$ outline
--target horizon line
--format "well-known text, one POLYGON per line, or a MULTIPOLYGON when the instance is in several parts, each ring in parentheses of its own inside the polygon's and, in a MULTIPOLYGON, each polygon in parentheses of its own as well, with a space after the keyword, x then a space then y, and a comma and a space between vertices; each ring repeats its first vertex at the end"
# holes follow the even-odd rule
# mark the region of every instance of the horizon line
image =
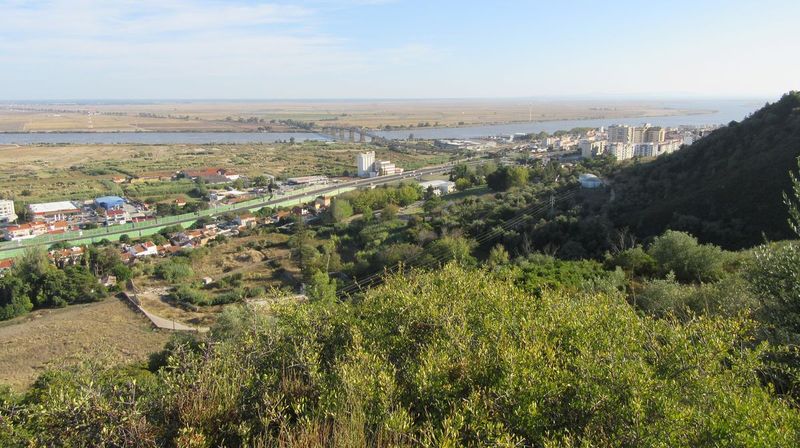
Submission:
POLYGON ((773 97, 762 95, 744 95, 740 96, 718 95, 665 94, 661 95, 656 94, 636 95, 596 94, 598 95, 563 95, 529 96, 434 97, 323 97, 319 98, 309 97, 263 98, 225 98, 221 97, 197 98, 56 98, 0 99, 0 104, 29 103, 70 103, 93 102, 133 103, 156 102, 278 102, 282 101, 295 102, 342 102, 395 101, 409 102, 418 101, 566 101, 682 101, 705 100, 747 100, 757 101, 768 100, 773 97))

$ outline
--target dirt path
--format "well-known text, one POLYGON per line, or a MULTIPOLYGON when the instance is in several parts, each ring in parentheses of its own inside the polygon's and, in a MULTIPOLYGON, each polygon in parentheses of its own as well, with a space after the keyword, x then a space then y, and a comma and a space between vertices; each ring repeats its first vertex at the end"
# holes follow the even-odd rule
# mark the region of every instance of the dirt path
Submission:
POLYGON ((146 317, 131 309, 127 304, 112 296, 102 302, 82 305, 75 305, 60 309, 37 311, 23 317, 0 323, 0 383, 9 385, 18 390, 26 388, 48 367, 76 361, 81 356, 102 356, 113 363, 126 363, 146 360, 150 353, 160 350, 169 338, 169 332, 155 330, 146 317))

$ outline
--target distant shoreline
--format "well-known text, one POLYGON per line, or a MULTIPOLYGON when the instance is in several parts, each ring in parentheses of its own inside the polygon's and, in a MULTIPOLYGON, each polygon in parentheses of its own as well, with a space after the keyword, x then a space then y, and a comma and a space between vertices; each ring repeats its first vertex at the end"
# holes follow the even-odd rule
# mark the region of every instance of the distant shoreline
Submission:
MULTIPOLYGON (((347 129, 351 128, 377 132, 388 131, 406 131, 437 129, 456 129, 483 126, 493 126, 532 123, 546 123, 562 121, 575 121, 640 119, 682 116, 711 115, 718 112, 718 110, 708 109, 699 110, 695 109, 660 109, 673 113, 653 114, 635 114, 616 117, 589 117, 553 118, 526 120, 513 120, 471 123, 448 125, 414 127, 394 126, 388 129, 384 128, 364 127, 353 125, 331 126, 331 127, 347 129)), ((25 131, 0 131, 0 135, 43 135, 92 134, 273 134, 295 134, 299 135, 314 134, 320 134, 324 127, 312 130, 261 131, 250 129, 226 130, 209 130, 197 129, 175 130, 47 130, 25 131)))

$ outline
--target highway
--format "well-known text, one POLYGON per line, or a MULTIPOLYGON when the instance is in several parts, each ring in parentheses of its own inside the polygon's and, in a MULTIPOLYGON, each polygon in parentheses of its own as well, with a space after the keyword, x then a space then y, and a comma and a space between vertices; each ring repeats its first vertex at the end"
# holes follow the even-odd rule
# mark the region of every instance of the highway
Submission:
MULTIPOLYGON (((401 174, 354 180, 322 186, 318 189, 266 199, 259 203, 249 203, 241 207, 227 208, 217 213, 212 212, 203 216, 215 217, 222 214, 233 213, 258 209, 264 207, 274 206, 294 201, 302 202, 303 198, 323 195, 343 189, 350 190, 361 187, 382 185, 427 175, 444 173, 450 171, 454 165, 462 163, 472 165, 481 163, 485 159, 465 159, 431 167, 405 172, 401 174)), ((167 222, 144 222, 133 230, 126 228, 116 230, 113 226, 108 228, 108 232, 93 237, 81 236, 72 236, 60 239, 49 239, 36 242, 37 238, 24 241, 24 248, 53 244, 62 242, 109 239, 116 240, 123 234, 133 234, 174 225, 194 223, 201 215, 187 215, 183 219, 167 222)), ((22 246, 6 244, 0 247, 0 259, 9 258, 18 255, 22 246)))

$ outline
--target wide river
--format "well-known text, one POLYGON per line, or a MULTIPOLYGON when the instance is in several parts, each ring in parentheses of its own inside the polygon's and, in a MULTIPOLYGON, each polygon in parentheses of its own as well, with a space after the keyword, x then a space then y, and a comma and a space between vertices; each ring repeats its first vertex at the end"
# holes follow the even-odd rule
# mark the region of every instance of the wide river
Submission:
MULTIPOLYGON (((653 117, 577 120, 564 120, 443 128, 420 128, 392 131, 374 131, 376 135, 391 139, 405 139, 412 133, 415 138, 430 139, 461 139, 525 133, 551 132, 579 127, 597 127, 618 124, 638 125, 646 122, 656 126, 673 127, 683 125, 696 126, 726 124, 733 120, 741 120, 764 105, 764 100, 728 100, 698 101, 655 102, 650 103, 659 106, 684 110, 713 110, 713 113, 653 117)), ((314 133, 198 132, 101 132, 54 133, 0 133, 0 144, 214 144, 269 143, 294 139, 298 141, 312 140, 319 141, 329 140, 326 136, 314 133)))

